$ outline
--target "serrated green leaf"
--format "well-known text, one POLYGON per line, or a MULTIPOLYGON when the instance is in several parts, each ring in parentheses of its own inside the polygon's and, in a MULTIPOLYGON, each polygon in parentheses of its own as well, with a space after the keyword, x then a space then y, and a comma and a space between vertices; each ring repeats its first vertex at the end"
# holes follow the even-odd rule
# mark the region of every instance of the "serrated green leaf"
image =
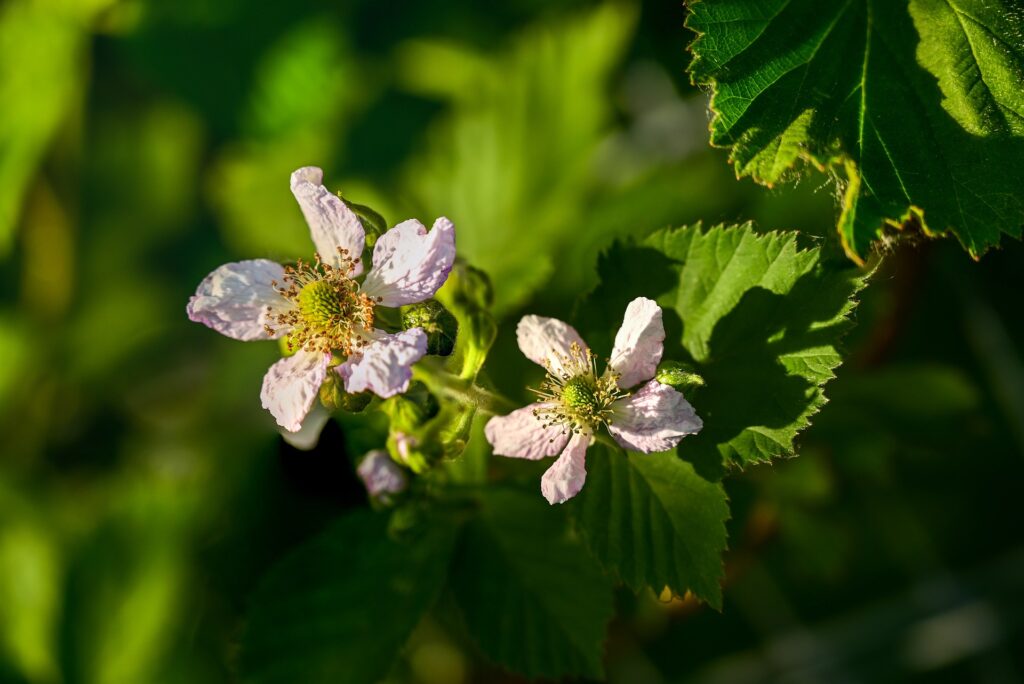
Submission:
POLYGON ((731 147, 737 176, 751 176, 768 186, 791 176, 800 157, 825 169, 835 168, 848 176, 838 230, 849 255, 860 262, 887 227, 918 223, 929 234, 951 231, 974 257, 983 253, 1005 234, 1019 238, 1024 220, 1024 117, 1024 11, 1011 0, 848 0, 822 3, 818 0, 717 0, 693 3, 687 25, 697 33, 690 72, 694 82, 713 88, 711 144, 731 147))
POLYGON ((468 629, 483 652, 496 662, 529 677, 602 676, 602 648, 606 625, 613 613, 611 583, 578 540, 570 535, 563 509, 548 506, 539 496, 505 490, 488 491, 480 516, 465 527, 452 572, 451 586, 468 629))
POLYGON ((843 360, 835 345, 849 326, 849 316, 855 304, 853 297, 867 278, 855 268, 823 263, 820 248, 800 249, 796 233, 758 234, 748 225, 707 229, 696 226, 658 231, 638 245, 617 245, 599 262, 600 285, 582 305, 581 320, 588 322, 585 337, 600 353, 607 353, 627 302, 640 295, 655 298, 664 309, 667 335, 664 359, 694 362, 706 385, 691 401, 704 422, 703 431, 682 441, 677 451, 707 476, 719 476, 723 465, 743 466, 793 454, 795 436, 826 401, 822 388, 843 360))
POLYGON ((434 599, 444 579, 453 541, 452 529, 439 521, 411 543, 398 543, 387 536, 387 516, 361 511, 348 515, 285 558, 270 571, 253 596, 241 657, 242 680, 255 683, 362 684, 379 680, 389 671, 398 651, 434 599))
POLYGON ((596 556, 637 592, 647 585, 658 591, 667 586, 678 596, 689 591, 717 608, 721 607, 722 554, 727 545, 725 523, 729 516, 727 497, 721 484, 709 482, 698 475, 690 464, 678 459, 675 453, 647 454, 629 453, 598 443, 587 451, 587 484, 572 505, 589 546, 596 556))

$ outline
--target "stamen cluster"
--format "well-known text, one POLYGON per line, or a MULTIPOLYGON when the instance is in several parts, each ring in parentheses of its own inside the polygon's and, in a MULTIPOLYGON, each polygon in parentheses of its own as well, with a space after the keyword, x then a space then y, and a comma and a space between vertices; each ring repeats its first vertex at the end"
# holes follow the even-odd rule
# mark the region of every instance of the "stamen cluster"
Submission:
POLYGON ((617 384, 618 375, 608 368, 602 376, 597 375, 596 358, 591 351, 574 342, 570 346, 569 355, 554 354, 558 358, 560 369, 553 368, 550 362, 546 364, 547 374, 539 389, 531 389, 547 406, 535 410, 534 415, 544 422, 544 429, 557 425, 574 434, 586 433, 591 434, 601 425, 612 424, 612 403, 625 396, 617 384))
POLYGON ((282 308, 267 307, 268 318, 273 322, 265 327, 268 334, 274 335, 278 329, 287 329, 286 345, 291 352, 299 350, 328 353, 338 350, 347 357, 370 342, 364 335, 373 329, 375 301, 361 292, 359 283, 351 276, 360 260, 358 256, 353 258, 346 249, 339 248, 339 266, 324 262, 319 254, 315 254, 313 264, 300 259, 295 266, 286 266, 282 282, 272 281, 273 288, 289 303, 282 308))

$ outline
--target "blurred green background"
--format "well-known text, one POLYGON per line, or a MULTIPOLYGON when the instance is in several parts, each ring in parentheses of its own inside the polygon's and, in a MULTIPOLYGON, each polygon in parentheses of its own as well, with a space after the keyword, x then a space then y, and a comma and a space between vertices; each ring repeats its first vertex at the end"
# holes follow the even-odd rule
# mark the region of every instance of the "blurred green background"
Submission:
MULTIPOLYGON (((341 428, 331 423, 313 452, 299 452, 284 444, 257 400, 262 374, 277 352, 275 345, 235 343, 185 319, 185 303, 202 276, 228 259, 310 257, 308 234, 288 189, 288 173, 307 163, 324 166, 331 186, 397 220, 447 215, 456 222, 461 255, 492 274, 499 316, 510 322, 525 311, 567 317, 576 298, 594 285, 595 256, 614 239, 677 223, 755 220, 762 229, 799 229, 835 250, 833 189, 815 179, 773 191, 735 180, 722 152, 707 147, 707 100, 686 79, 685 10, 679 2, 604 4, 541 0, 299 3, 181 0, 6 0, 0 11, 0 682, 124 684, 230 682, 248 593, 269 564, 347 508, 366 505, 341 428)), ((624 593, 606 648, 611 683, 736 682, 1024 681, 1024 536, 1019 502, 1024 475, 1024 271, 1019 243, 972 263, 953 243, 896 248, 884 261, 863 298, 841 376, 828 388, 832 401, 801 440, 801 458, 735 475, 727 483, 733 505, 725 611, 624 593)), ((460 630, 430 619, 418 629, 391 679, 418 684, 519 681, 482 661, 460 630)), ((496 384, 514 386, 514 335, 506 322, 488 369, 496 384)))

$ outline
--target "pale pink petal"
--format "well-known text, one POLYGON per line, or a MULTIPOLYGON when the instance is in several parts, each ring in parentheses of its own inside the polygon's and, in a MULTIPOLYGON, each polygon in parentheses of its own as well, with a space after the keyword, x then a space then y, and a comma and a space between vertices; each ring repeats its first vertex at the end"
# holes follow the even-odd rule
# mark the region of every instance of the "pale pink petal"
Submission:
POLYGON ((396 463, 385 450, 378 450, 368 452, 357 468, 357 473, 371 497, 386 497, 387 495, 400 493, 407 487, 407 476, 405 470, 396 463))
POLYGON ((299 351, 292 356, 283 358, 271 366, 264 378, 261 394, 262 405, 274 416, 280 426, 291 432, 299 431, 316 398, 320 387, 325 377, 331 356, 320 352, 299 351))
POLYGON ((622 325, 617 333, 609 364, 609 368, 619 374, 618 383, 621 388, 629 388, 654 377, 658 365, 662 359, 665 334, 661 308, 652 300, 643 297, 632 300, 627 307, 622 325))
POLYGON ((585 455, 591 436, 586 433, 573 435, 561 455, 542 477, 541 486, 542 493, 551 505, 560 504, 577 495, 584 484, 586 475, 585 462, 585 455))
POLYGON ((583 370, 571 361, 571 350, 573 343, 577 344, 581 352, 585 353, 588 348, 576 330, 571 326, 558 319, 529 315, 522 318, 517 327, 517 338, 520 349, 526 357, 557 375, 574 375, 583 370))
MULTIPOLYGON (((187 305, 187 314, 192 321, 201 323, 229 337, 240 340, 271 339, 264 328, 269 321, 266 308, 276 309, 285 306, 286 300, 273 288, 272 281, 281 282, 284 275, 284 268, 275 262, 263 259, 227 263, 212 272, 202 281, 187 305)), ((275 337, 280 337, 284 331, 276 331, 275 337)))
POLYGON ((543 419, 535 416, 533 412, 551 405, 547 403, 536 403, 514 411, 506 416, 493 416, 485 426, 485 435, 492 447, 495 455, 535 460, 556 455, 563 449, 569 440, 569 433, 564 427, 556 425, 545 428, 543 419))
POLYGON ((453 266, 455 257, 455 227, 449 219, 442 217, 437 219, 429 233, 419 221, 407 220, 390 229, 379 238, 374 247, 372 267, 366 278, 362 288, 364 294, 379 301, 383 306, 394 307, 420 302, 432 297, 445 282, 453 266))
POLYGON ((617 442, 624 448, 645 453, 654 453, 668 450, 676 446, 684 436, 698 433, 704 424, 682 394, 673 388, 651 380, 629 397, 616 401, 613 405, 612 423, 607 428, 617 442))
MULTIPOLYGON (((337 196, 322 185, 323 171, 316 167, 302 167, 291 174, 291 190, 299 204, 308 225, 317 251, 324 262, 336 267, 343 265, 340 250, 345 250, 350 259, 359 259, 365 245, 365 231, 357 215, 337 196)), ((355 264, 349 274, 353 277, 362 273, 362 261, 355 264)))
POLYGON ((372 341, 337 367, 337 371, 344 380, 346 391, 356 393, 369 390, 383 398, 406 392, 412 377, 411 366, 425 355, 427 348, 427 335, 421 328, 413 328, 396 334, 390 334, 377 330, 370 336, 372 341))

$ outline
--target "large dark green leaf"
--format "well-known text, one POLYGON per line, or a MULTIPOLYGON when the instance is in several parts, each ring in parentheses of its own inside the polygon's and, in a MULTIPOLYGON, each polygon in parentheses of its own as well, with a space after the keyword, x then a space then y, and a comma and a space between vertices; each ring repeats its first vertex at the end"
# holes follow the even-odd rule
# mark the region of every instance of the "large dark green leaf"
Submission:
POLYGON ((571 536, 563 509, 548 506, 539 495, 499 490, 488 491, 480 516, 466 526, 452 573, 452 587, 468 629, 484 653, 497 662, 530 677, 559 677, 575 675, 597 678, 602 676, 602 646, 606 625, 613 613, 611 583, 577 538, 571 536))
POLYGON ((749 175, 768 186, 791 176, 799 158, 807 159, 824 170, 846 173, 839 232, 849 255, 860 261, 888 225, 918 224, 929 234, 951 231, 974 257, 998 243, 1002 234, 1020 237, 1024 212, 1024 11, 1011 0, 782 0, 719 0, 692 3, 688 26, 697 32, 690 72, 694 82, 712 87, 712 144, 732 147, 731 159, 739 176, 749 175))
POLYGON ((656 299, 663 308, 666 333, 664 359, 693 363, 707 385, 688 397, 705 424, 700 434, 684 438, 676 452, 650 455, 629 453, 598 443, 588 453, 588 480, 575 506, 586 540, 597 557, 636 590, 645 585, 682 594, 689 591, 717 607, 720 603, 721 554, 726 548, 725 520, 730 516, 724 491, 718 483, 726 466, 743 466, 794 454, 794 438, 826 401, 822 388, 842 359, 836 343, 848 327, 855 294, 866 278, 852 265, 824 264, 820 248, 800 249, 795 233, 757 234, 749 225, 703 230, 700 225, 656 232, 640 243, 615 245, 598 263, 599 286, 579 305, 577 320, 587 342, 601 355, 608 355, 628 302, 640 295, 656 299))
POLYGON ((598 558, 616 571, 636 592, 649 585, 659 592, 667 585, 677 596, 689 591, 717 608, 721 606, 722 553, 726 550, 726 523, 730 509, 721 483, 712 483, 699 476, 690 464, 678 459, 675 453, 647 454, 628 453, 598 443, 588 450, 586 486, 573 504, 588 544, 598 558))
POLYGON ((270 571, 254 595, 243 643, 241 666, 243 681, 256 683, 363 684, 376 681, 387 673, 403 643, 434 599, 443 582, 453 539, 451 528, 439 523, 426 529, 416 540, 405 543, 394 542, 387 534, 387 516, 363 511, 350 514, 284 559, 270 571))
POLYGON ((750 226, 703 228, 696 226, 658 231, 638 245, 616 245, 599 263, 600 285, 582 305, 580 320, 587 321, 585 339, 601 353, 607 354, 627 303, 636 296, 654 297, 665 310, 666 331, 665 359, 694 362, 708 385, 689 399, 705 422, 701 434, 683 439, 677 451, 710 477, 721 471, 722 464, 743 466, 794 454, 794 438, 826 400, 822 388, 843 360, 836 344, 848 327, 856 291, 865 283, 858 269, 824 264, 819 248, 800 249, 795 233, 756 234, 750 226))

